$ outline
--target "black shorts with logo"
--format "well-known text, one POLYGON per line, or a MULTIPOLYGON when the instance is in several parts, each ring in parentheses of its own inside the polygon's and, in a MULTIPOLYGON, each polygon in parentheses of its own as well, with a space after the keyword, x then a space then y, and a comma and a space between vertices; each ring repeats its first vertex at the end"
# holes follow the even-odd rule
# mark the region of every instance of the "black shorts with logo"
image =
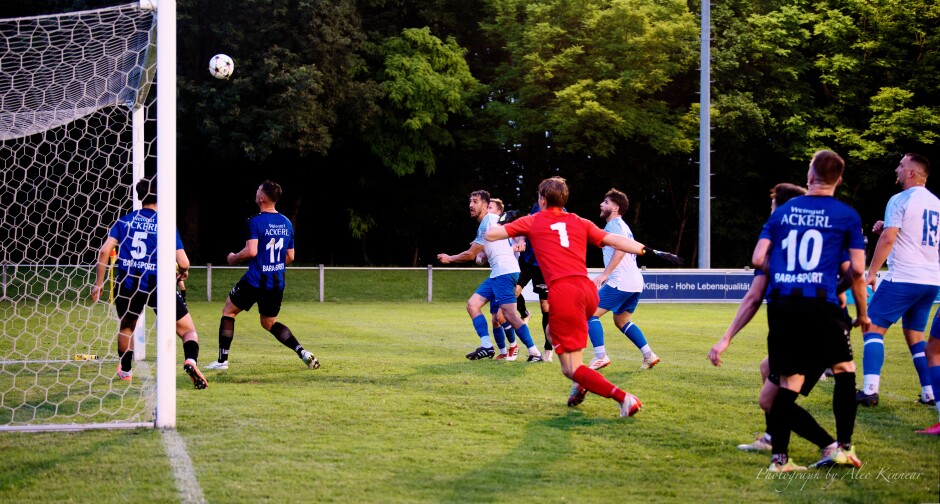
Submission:
POLYGON ((244 311, 249 311, 254 304, 257 303, 260 315, 267 317, 276 317, 280 310, 283 298, 283 290, 272 290, 262 289, 253 286, 247 281, 246 277, 242 277, 238 283, 233 287, 229 294, 230 300, 235 306, 244 311))
POLYGON ((516 284, 523 287, 532 280, 533 285, 533 291, 538 295, 540 300, 548 300, 548 288, 543 276, 541 269, 537 266, 525 261, 519 260, 520 269, 520 273, 516 284))
POLYGON ((775 377, 799 374, 816 380, 825 369, 838 363, 852 361, 853 355, 850 339, 851 322, 846 320, 843 310, 838 306, 823 299, 798 297, 780 298, 771 297, 767 308, 769 329, 768 342, 769 373, 775 377))
MULTIPOLYGON (((126 286, 122 281, 118 286, 115 298, 115 306, 119 319, 124 320, 128 315, 138 320, 145 306, 150 306, 156 314, 157 308, 157 300, 156 289, 149 291, 143 291, 138 289, 133 286, 126 286)), ((179 320, 189 313, 185 303, 177 291, 176 296, 176 320, 179 320)))

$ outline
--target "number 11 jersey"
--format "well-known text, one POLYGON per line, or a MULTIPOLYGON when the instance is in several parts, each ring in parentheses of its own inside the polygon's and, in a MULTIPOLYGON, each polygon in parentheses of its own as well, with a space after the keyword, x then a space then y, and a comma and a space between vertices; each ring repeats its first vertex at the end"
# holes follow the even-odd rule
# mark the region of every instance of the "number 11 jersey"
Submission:
POLYGON ((290 220, 279 213, 262 212, 249 218, 246 222, 246 240, 258 240, 257 253, 249 262, 249 269, 245 276, 251 286, 266 290, 283 290, 285 286, 286 255, 287 251, 294 248, 294 232, 290 220))

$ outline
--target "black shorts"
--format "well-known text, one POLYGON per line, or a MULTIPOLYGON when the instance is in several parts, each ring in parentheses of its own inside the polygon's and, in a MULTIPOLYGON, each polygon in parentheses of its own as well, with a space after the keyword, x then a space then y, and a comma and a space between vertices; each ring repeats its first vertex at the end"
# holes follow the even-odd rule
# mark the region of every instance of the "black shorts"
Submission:
POLYGON ((257 302, 259 314, 266 317, 276 317, 279 313, 283 298, 283 290, 270 290, 262 289, 250 285, 245 277, 242 277, 240 281, 233 287, 229 294, 229 297, 232 303, 241 310, 248 311, 257 302))
POLYGON ((850 339, 851 324, 846 319, 840 307, 823 299, 809 298, 783 298, 770 300, 767 307, 769 329, 768 342, 769 374, 776 377, 798 374, 804 375, 807 380, 817 380, 824 370, 838 363, 852 361, 853 355, 850 339))
MULTIPOLYGON (((799 393, 804 396, 808 396, 809 394, 815 386, 825 370, 824 368, 818 370, 818 372, 810 372, 805 375, 802 387, 799 393)), ((779 376, 772 373, 768 375, 768 380, 779 387, 780 385, 779 376)))
POLYGON ((540 300, 548 300, 548 288, 541 271, 539 267, 525 261, 519 260, 520 272, 517 284, 523 287, 531 281, 533 284, 533 291, 538 295, 540 300))
MULTIPOLYGON (((121 283, 118 286, 115 298, 115 305, 119 319, 123 321, 127 316, 131 316, 135 319, 139 319, 145 306, 150 306, 156 314, 157 308, 157 300, 156 289, 149 291, 142 291, 132 287, 128 287, 121 283)), ((185 303, 177 291, 176 296, 176 320, 180 320, 189 313, 185 303)))

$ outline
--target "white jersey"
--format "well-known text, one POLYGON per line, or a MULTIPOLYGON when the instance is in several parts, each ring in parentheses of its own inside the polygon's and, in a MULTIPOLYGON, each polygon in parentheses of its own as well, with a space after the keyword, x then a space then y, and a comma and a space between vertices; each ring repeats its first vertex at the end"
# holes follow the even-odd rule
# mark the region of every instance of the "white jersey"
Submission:
POLYGON ((898 236, 887 259, 889 271, 884 278, 891 281, 930 285, 940 285, 940 253, 938 253, 938 241, 940 241, 940 200, 923 186, 915 186, 893 196, 887 204, 884 221, 884 227, 899 228, 898 236))
POLYGON ((517 258, 512 248, 512 241, 508 239, 493 241, 489 241, 484 238, 485 233, 488 228, 498 223, 499 216, 491 213, 487 213, 482 220, 479 226, 476 238, 474 242, 484 246, 484 252, 492 269, 490 276, 492 278, 510 273, 520 273, 520 268, 517 258))
MULTIPOLYGON (((637 265, 635 254, 626 253, 621 261, 611 273, 606 284, 621 291, 628 292, 643 292, 643 277, 637 265)), ((618 216, 607 223, 604 230, 609 233, 618 234, 633 239, 634 237, 632 231, 622 218, 618 216)), ((616 249, 605 245, 602 250, 605 268, 609 264, 616 249)))

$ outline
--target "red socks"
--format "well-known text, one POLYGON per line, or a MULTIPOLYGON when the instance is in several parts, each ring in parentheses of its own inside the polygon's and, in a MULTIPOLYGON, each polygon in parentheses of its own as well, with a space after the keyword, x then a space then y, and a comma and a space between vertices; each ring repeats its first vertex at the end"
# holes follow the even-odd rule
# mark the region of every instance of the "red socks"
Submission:
POLYGON ((600 373, 584 365, 580 365, 576 370, 573 376, 573 380, 589 391, 606 398, 612 398, 619 402, 623 402, 626 396, 625 392, 611 383, 600 373))

